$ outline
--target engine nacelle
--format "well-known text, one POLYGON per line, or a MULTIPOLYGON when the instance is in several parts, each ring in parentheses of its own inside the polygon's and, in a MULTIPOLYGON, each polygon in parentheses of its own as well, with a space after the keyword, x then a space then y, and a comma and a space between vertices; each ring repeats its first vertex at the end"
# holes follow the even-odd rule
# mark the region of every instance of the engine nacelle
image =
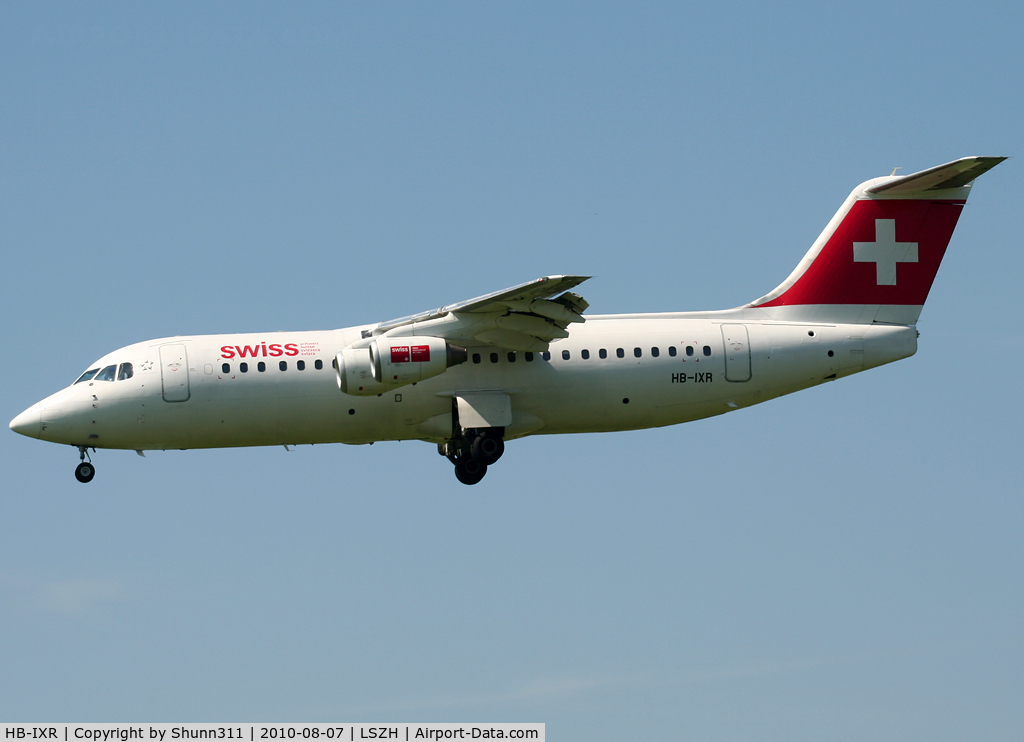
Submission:
POLYGON ((388 389, 374 380, 373 369, 368 348, 355 349, 351 348, 346 348, 336 355, 335 362, 338 386, 343 393, 359 396, 368 396, 381 393, 388 389))
POLYGON ((407 337, 391 338, 384 336, 374 340, 368 348, 357 349, 347 348, 336 356, 339 388, 345 393, 360 396, 370 396, 439 375, 448 368, 466 362, 468 355, 466 349, 452 345, 438 337, 407 337))

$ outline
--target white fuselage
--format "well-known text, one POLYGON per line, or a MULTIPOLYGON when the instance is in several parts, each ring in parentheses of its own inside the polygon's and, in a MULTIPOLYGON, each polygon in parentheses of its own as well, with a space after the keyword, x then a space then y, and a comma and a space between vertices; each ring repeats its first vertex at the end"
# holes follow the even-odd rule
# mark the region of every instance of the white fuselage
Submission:
POLYGON ((793 271, 776 289, 743 306, 712 312, 583 316, 590 304, 574 291, 588 276, 550 275, 464 301, 380 323, 331 331, 163 338, 129 346, 103 357, 72 385, 19 414, 9 426, 23 435, 77 446, 80 460, 74 476, 84 484, 95 476, 89 448, 172 449, 417 440, 435 442, 462 484, 476 485, 505 452, 505 441, 533 434, 604 432, 665 426, 714 416, 913 355, 917 346, 917 321, 974 180, 1006 158, 967 157, 912 174, 871 179, 856 187, 793 271))
POLYGON ((568 337, 551 342, 549 361, 540 353, 511 352, 493 347, 468 347, 469 361, 421 382, 373 396, 351 396, 340 391, 332 361, 337 353, 360 338, 363 327, 326 331, 165 338, 131 345, 106 355, 90 368, 132 363, 133 375, 124 380, 79 382, 30 407, 11 424, 21 432, 45 440, 78 446, 143 450, 383 441, 417 439, 440 442, 452 436, 452 396, 477 391, 503 392, 511 398, 512 422, 504 431, 507 439, 542 433, 575 433, 625 430, 678 424, 727 412, 912 355, 916 350, 917 330, 912 326, 720 320, 677 313, 589 316, 585 324, 572 324, 568 337))

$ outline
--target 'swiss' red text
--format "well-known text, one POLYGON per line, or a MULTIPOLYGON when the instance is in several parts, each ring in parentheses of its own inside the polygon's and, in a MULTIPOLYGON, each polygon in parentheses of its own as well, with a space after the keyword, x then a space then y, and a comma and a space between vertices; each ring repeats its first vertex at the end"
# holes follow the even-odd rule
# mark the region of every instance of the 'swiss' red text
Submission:
POLYGON ((274 343, 268 344, 264 342, 256 345, 232 346, 228 345, 220 347, 222 359, 230 359, 236 357, 243 358, 294 356, 299 354, 298 344, 292 343, 282 344, 274 343))

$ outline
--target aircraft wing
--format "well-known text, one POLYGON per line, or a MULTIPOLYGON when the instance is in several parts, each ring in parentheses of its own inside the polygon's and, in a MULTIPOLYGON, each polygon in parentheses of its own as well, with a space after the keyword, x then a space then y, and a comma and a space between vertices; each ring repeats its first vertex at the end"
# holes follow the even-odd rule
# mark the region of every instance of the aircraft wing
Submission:
POLYGON ((546 276, 503 290, 417 314, 381 323, 363 333, 365 342, 382 335, 393 337, 420 335, 439 336, 456 343, 497 346, 513 350, 534 351, 546 350, 553 339, 569 336, 566 327, 573 322, 584 322, 583 312, 590 306, 583 297, 569 291, 590 277, 584 276, 546 276))

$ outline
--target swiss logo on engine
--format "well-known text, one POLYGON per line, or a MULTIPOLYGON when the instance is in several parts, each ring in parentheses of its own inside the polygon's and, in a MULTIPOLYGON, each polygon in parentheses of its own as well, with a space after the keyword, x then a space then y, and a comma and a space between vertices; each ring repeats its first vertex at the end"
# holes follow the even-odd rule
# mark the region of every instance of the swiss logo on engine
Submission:
POLYGON ((426 362, 430 361, 430 345, 414 345, 412 346, 391 346, 391 363, 426 362))

